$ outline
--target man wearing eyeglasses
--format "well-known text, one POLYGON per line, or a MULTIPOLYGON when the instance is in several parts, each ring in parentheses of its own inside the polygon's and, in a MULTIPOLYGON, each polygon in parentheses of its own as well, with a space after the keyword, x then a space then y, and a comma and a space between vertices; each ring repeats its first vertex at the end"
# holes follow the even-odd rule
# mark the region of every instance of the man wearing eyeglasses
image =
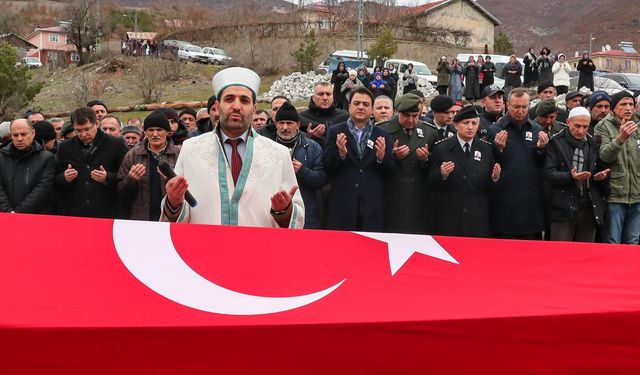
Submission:
POLYGON ((56 173, 56 185, 62 193, 64 202, 60 207, 62 215, 104 218, 115 218, 118 214, 118 201, 116 192, 117 174, 121 163, 128 150, 123 139, 106 134, 98 128, 96 115, 92 109, 87 107, 83 107, 75 110, 71 115, 71 120, 76 136, 60 144, 57 154, 56 173))
POLYGON ((493 235, 499 238, 520 239, 541 239, 541 233, 545 228, 545 221, 543 199, 543 187, 541 179, 541 174, 545 159, 546 148, 549 138, 540 125, 529 119, 528 114, 530 96, 525 88, 517 88, 510 91, 507 105, 508 113, 489 128, 489 137, 494 143, 497 150, 497 160, 502 168, 501 177, 493 192, 491 202, 491 224, 493 235))

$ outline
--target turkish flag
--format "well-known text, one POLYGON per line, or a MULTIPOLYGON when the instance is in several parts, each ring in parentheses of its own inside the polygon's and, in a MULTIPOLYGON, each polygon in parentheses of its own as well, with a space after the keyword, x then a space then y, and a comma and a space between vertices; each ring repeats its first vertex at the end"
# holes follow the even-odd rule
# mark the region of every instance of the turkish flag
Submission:
POLYGON ((0 261, 0 373, 84 373, 153 374, 226 373, 454 373, 580 373, 584 372, 629 373, 640 371, 640 253, 635 246, 500 240, 176 224, 9 214, 0 214, 4 237, 0 261))

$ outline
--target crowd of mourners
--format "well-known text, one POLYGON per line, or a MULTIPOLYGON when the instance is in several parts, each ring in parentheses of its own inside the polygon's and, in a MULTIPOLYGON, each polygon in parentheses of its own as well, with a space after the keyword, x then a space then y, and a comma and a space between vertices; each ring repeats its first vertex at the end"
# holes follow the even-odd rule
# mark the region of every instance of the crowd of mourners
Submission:
MULTIPOLYGON (((438 82, 439 95, 428 99, 416 88, 411 69, 400 76, 393 66, 368 74, 365 68, 349 72, 341 64, 328 81, 317 82, 307 108, 298 111, 285 96, 274 97, 268 110, 256 110, 251 121, 257 133, 288 149, 304 204, 305 228, 521 239, 536 239, 637 244, 640 239, 640 135, 637 130, 640 114, 640 93, 569 91, 553 77, 555 63, 562 62, 562 54, 551 65, 552 75, 539 74, 522 84, 501 88, 492 83, 490 58, 467 64, 465 70, 442 56, 437 70, 447 72, 450 80, 438 82), (455 75, 467 84, 452 87, 450 78, 455 75), (468 96, 469 79, 479 85, 468 96), (555 101, 560 91, 566 93, 563 104, 555 101), (462 86, 466 100, 459 95, 462 86)), ((0 124, 0 212, 54 214, 87 217, 159 221, 167 178, 157 168, 163 159, 174 167, 184 141, 215 130, 220 120, 215 94, 201 110, 165 108, 151 112, 145 119, 132 118, 125 125, 99 100, 90 101, 86 106, 73 110, 68 121, 31 111, 22 118, 0 124)), ((533 57, 538 67, 545 65, 538 57, 533 57)))

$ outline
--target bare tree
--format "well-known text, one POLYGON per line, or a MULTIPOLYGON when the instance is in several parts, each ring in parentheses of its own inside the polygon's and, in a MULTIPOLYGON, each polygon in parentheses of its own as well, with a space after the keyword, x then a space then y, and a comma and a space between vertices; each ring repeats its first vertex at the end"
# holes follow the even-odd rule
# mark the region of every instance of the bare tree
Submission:
POLYGON ((65 9, 65 14, 68 21, 65 27, 67 32, 67 36, 68 42, 76 47, 79 57, 78 66, 83 65, 89 61, 88 57, 96 48, 99 42, 100 38, 106 38, 107 34, 104 20, 99 15, 98 4, 96 0, 73 0, 65 9))
POLYGON ((72 107, 76 108, 84 106, 90 100, 101 97, 112 84, 109 80, 102 80, 97 74, 86 71, 74 76, 74 79, 68 81, 64 89, 65 95, 68 99, 72 107))

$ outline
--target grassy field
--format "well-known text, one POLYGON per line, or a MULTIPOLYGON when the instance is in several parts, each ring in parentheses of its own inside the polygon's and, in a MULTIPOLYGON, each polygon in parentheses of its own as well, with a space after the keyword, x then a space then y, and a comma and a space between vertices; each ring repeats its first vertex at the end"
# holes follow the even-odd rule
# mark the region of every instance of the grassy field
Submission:
MULTIPOLYGON (((31 104, 31 108, 40 110, 48 114, 67 112, 71 111, 73 106, 69 98, 69 86, 71 82, 84 72, 94 72, 101 66, 97 64, 83 67, 72 66, 66 69, 50 72, 44 68, 33 71, 33 80, 42 81, 46 84, 31 104)), ((212 93, 211 80, 214 74, 224 67, 190 63, 184 63, 180 79, 168 83, 163 92, 160 102, 191 101, 206 101, 212 93)), ((115 107, 142 104, 143 100, 137 89, 135 77, 130 68, 114 73, 97 73, 96 76, 99 81, 107 84, 108 88, 100 97, 110 108, 115 107)), ((136 112, 125 112, 116 114, 124 121, 136 117, 144 118, 149 112, 143 111, 136 112)), ((269 90, 274 81, 280 78, 280 76, 262 77, 260 92, 265 92, 269 90)), ((258 108, 269 108, 269 103, 259 103, 258 108)), ((135 58, 128 58, 127 63, 135 64, 135 58)))

